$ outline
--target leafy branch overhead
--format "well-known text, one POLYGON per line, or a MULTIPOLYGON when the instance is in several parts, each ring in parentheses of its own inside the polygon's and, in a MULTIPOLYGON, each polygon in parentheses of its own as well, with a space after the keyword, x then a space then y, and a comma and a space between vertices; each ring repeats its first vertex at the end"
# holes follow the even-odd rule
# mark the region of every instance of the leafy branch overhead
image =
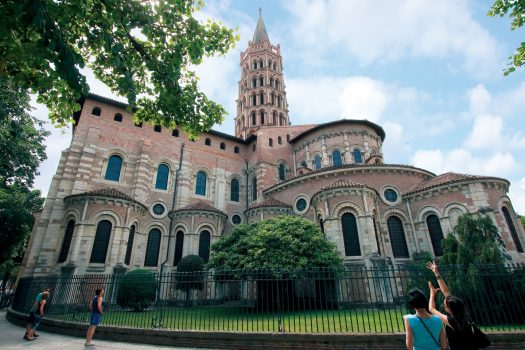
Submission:
POLYGON ((19 86, 37 94, 39 102, 46 104, 50 111, 50 118, 60 125, 66 124, 80 107, 77 101, 90 91, 82 69, 89 66, 97 77, 119 95, 127 97, 130 108, 136 109, 135 119, 168 127, 180 126, 193 136, 210 128, 215 123, 220 123, 226 113, 222 106, 210 100, 198 87, 198 78, 190 68, 201 63, 204 57, 224 54, 233 47, 238 37, 233 30, 213 21, 202 23, 194 18, 194 12, 204 5, 201 0, 144 1, 140 0, 119 1, 111 0, 65 0, 61 1, 43 0, 7 0, 0 3, 0 76, 11 76, 19 86))
MULTIPOLYGON (((509 14, 509 16, 512 20, 511 25, 511 30, 515 30, 523 27, 525 20, 525 0, 496 0, 487 14, 492 17, 497 16, 503 17, 509 14)), ((510 61, 508 64, 508 68, 504 70, 504 75, 508 75, 516 70, 516 69, 525 65, 525 42, 521 42, 520 46, 516 50, 514 54, 509 57, 510 61)))

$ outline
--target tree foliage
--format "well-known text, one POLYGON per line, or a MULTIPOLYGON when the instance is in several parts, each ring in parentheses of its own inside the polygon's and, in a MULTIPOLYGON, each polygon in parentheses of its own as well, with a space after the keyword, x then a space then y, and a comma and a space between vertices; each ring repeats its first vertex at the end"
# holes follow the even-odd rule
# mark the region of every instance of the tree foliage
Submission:
MULTIPOLYGON (((515 30, 521 28, 525 22, 525 0, 496 0, 487 14, 492 17, 496 16, 505 17, 508 13, 511 20, 511 30, 515 30)), ((516 50, 509 58, 508 68, 504 70, 504 75, 507 75, 513 72, 518 68, 523 66, 525 63, 525 42, 521 42, 520 46, 516 50)))
POLYGON ((9 79, 0 76, 0 186, 4 188, 14 183, 19 184, 28 188, 32 186, 34 178, 37 174, 37 169, 40 162, 46 159, 44 140, 50 133, 43 129, 43 123, 27 113, 31 109, 30 104, 30 99, 27 91, 18 87, 9 79))
POLYGON ((65 124, 80 107, 77 101, 90 91, 82 68, 89 67, 99 79, 119 95, 127 97, 130 107, 138 109, 135 115, 138 120, 171 127, 179 125, 191 135, 207 130, 214 124, 222 121, 225 111, 220 105, 208 99, 197 87, 198 79, 191 68, 201 62, 204 57, 226 53, 238 39, 233 30, 210 20, 203 24, 194 18, 194 12, 204 5, 202 0, 170 0, 158 1, 130 0, 126 1, 104 0, 38 0, 30 1, 7 0, 0 3, 0 76, 11 76, 17 85, 36 94, 39 102, 46 104, 50 111, 50 118, 59 124, 65 124))
POLYGON ((137 269, 130 272, 123 276, 118 289, 117 300, 118 305, 124 308, 131 308, 135 311, 141 311, 150 306, 155 301, 156 283, 155 274, 147 270, 137 269))
MULTIPOLYGON (((175 276, 176 284, 176 288, 188 292, 191 290, 202 290, 204 283, 204 277, 203 273, 205 262, 200 256, 196 255, 188 255, 181 259, 181 260, 177 266, 177 271, 175 276)), ((189 296, 187 293, 187 299, 189 296)))
POLYGON ((230 234, 222 236, 219 241, 212 245, 212 251, 208 267, 224 270, 234 270, 243 269, 254 270, 258 269, 289 270, 313 268, 338 267, 342 265, 342 258, 337 254, 335 244, 328 241, 316 225, 310 220, 295 216, 282 216, 245 225, 238 225, 230 234))

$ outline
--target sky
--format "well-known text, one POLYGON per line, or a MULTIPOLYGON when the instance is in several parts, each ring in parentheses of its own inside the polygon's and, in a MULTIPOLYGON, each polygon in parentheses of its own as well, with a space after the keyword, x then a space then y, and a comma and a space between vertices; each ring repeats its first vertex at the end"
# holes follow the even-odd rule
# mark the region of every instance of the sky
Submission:
MULTIPOLYGON (((413 165, 440 174, 450 171, 470 174, 503 177, 511 182, 509 195, 517 212, 525 216, 525 163, 522 158, 525 150, 525 68, 505 77, 503 71, 512 52, 525 38, 525 30, 510 31, 510 18, 486 17, 491 1, 447 0, 434 1, 412 0, 381 1, 353 0, 208 0, 205 7, 195 14, 201 20, 213 19, 237 30, 240 39, 235 48, 223 56, 208 58, 195 69, 200 77, 200 88, 211 98, 225 107, 229 113, 222 125, 215 125, 214 130, 234 134, 235 102, 240 71, 240 52, 245 50, 254 33, 260 7, 271 43, 281 47, 290 119, 293 125, 318 123, 345 118, 370 120, 382 126, 387 134, 383 147, 385 163, 413 165)), ((53 133, 46 141, 48 159, 41 164, 35 186, 46 195, 62 151, 68 147, 71 140, 71 129, 56 129, 50 123, 45 127, 53 133)), ((91 92, 122 100, 86 70, 91 92)), ((47 121, 47 108, 34 103, 34 116, 47 121)))

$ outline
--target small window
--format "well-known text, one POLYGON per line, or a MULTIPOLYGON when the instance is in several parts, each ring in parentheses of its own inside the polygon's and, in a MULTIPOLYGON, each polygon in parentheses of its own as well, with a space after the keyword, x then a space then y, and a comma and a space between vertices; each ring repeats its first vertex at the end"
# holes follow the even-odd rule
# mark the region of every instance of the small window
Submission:
POLYGON ((278 167, 279 180, 282 181, 284 181, 286 178, 286 165, 284 163, 280 163, 278 167))
POLYGON ((226 148, 226 144, 223 142, 220 143, 220 148, 221 150, 225 150, 226 148))
POLYGON ((169 169, 168 165, 164 164, 160 164, 157 170, 157 175, 155 187, 156 189, 167 190, 169 174, 169 169))
POLYGON ((273 147, 273 139, 271 138, 269 138, 269 146, 272 147, 273 147))
POLYGON ((255 77, 252 79, 252 88, 256 88, 257 86, 257 81, 255 77))
POLYGON ((314 167, 316 170, 321 169, 322 165, 321 157, 320 155, 316 155, 314 158, 314 167))
POLYGON ((362 163, 362 155, 360 150, 356 148, 353 151, 354 162, 358 164, 362 163))
POLYGON ((113 155, 109 158, 108 162, 105 176, 105 180, 115 181, 119 182, 120 176, 122 165, 122 158, 117 155, 113 155))
POLYGON ((282 140, 281 136, 278 136, 278 144, 281 145, 282 144, 282 140))
POLYGON ((233 179, 231 180, 230 189, 231 193, 230 194, 230 200, 235 202, 239 202, 239 191, 240 185, 238 180, 237 179, 233 179))
POLYGON ((300 198, 296 203, 296 209, 298 212, 302 212, 306 209, 307 205, 307 203, 305 199, 304 198, 300 198))
POLYGON ((207 146, 211 146, 211 139, 210 138, 206 138, 205 141, 205 145, 207 146))
POLYGON ((144 262, 144 266, 153 267, 157 266, 158 262, 159 253, 161 240, 161 230, 154 228, 149 232, 146 249, 146 253, 144 262))
POLYGON ((252 106, 256 106, 257 104, 257 98, 256 94, 253 94, 252 97, 252 106))
POLYGON ((142 122, 135 122, 135 126, 141 128, 142 128, 143 124, 142 122))
POLYGON ((260 111, 260 124, 263 125, 264 125, 265 121, 264 115, 264 111, 260 111))
POLYGON ((398 197, 397 193, 392 189, 387 189, 386 191, 385 189, 384 195, 385 199, 389 202, 394 203, 397 201, 398 197))
POLYGON ((155 125, 154 127, 154 131, 160 133, 161 131, 161 126, 159 125, 155 125))
POLYGON ((256 201, 257 199, 257 179, 254 177, 252 180, 252 201, 256 201))
POLYGON ((174 129, 172 132, 172 136, 175 137, 179 137, 179 131, 178 129, 174 129))
POLYGON ((101 114, 101 108, 99 107, 95 107, 92 109, 92 113, 91 114, 96 116, 100 116, 101 114))
POLYGON ((205 196, 206 194, 206 189, 207 175, 203 171, 199 171, 197 174, 196 179, 196 185, 195 194, 205 196))
POLYGON ((182 258, 184 242, 184 235, 183 231, 178 231, 176 236, 175 247, 174 262, 174 266, 177 266, 180 261, 182 258))
POLYGON ((121 122, 122 122, 123 118, 122 114, 120 113, 116 113, 114 116, 114 121, 121 122))
POLYGON ((341 152, 338 150, 334 150, 332 153, 332 165, 335 167, 339 167, 342 165, 342 161, 341 152))
POLYGON ((210 241, 211 235, 210 237, 210 232, 206 230, 204 230, 200 233, 199 242, 199 251, 198 249, 199 254, 198 255, 207 263, 209 259, 210 247, 210 241))
POLYGON ((235 146, 234 149, 234 153, 238 153, 237 154, 241 151, 240 150, 238 146, 235 146))
POLYGON ((261 91, 259 94, 259 104, 263 105, 265 103, 264 98, 264 92, 261 91))
POLYGON ((265 78, 261 77, 259 79, 259 85, 261 88, 264 84, 264 79, 265 78))
POLYGON ((256 144, 253 144, 252 147, 252 152, 255 152, 256 150, 256 144))
POLYGON ((242 220, 240 216, 236 214, 235 213, 232 217, 232 222, 235 226, 236 225, 240 224, 242 220))
POLYGON ((290 135, 287 134, 286 137, 288 143, 290 140, 290 135))
POLYGON ((256 125, 256 113, 254 112, 252 112, 252 126, 256 125))
POLYGON ((164 214, 165 210, 165 209, 164 205, 158 203, 153 206, 152 210, 155 215, 160 216, 164 214))

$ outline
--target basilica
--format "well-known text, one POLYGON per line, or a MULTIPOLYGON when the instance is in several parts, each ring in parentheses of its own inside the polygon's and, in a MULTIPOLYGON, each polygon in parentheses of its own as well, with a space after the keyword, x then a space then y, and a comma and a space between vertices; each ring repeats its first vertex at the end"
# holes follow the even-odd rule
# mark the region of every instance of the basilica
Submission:
POLYGON ((346 265, 365 265, 374 259, 381 259, 394 266, 406 263, 418 252, 428 252, 436 257, 442 254, 441 240, 451 232, 459 216, 465 213, 489 216, 497 226, 512 262, 525 262, 525 234, 508 196, 510 181, 496 177, 451 173, 437 174, 410 165, 390 164, 383 156, 382 146, 386 136, 381 126, 366 120, 338 119, 322 124, 292 125, 290 121, 280 46, 271 44, 263 19, 259 16, 253 38, 240 56, 241 75, 239 83, 234 135, 211 130, 192 142, 180 128, 169 130, 158 125, 136 124, 125 103, 92 94, 83 99, 81 111, 76 114, 70 146, 63 151, 56 173, 53 177, 43 211, 38 211, 21 272, 22 276, 70 273, 109 273, 138 268, 173 271, 183 257, 191 254, 200 255, 205 261, 209 258, 211 245, 238 225, 282 215, 304 216, 317 224, 328 240, 334 242, 346 265))

